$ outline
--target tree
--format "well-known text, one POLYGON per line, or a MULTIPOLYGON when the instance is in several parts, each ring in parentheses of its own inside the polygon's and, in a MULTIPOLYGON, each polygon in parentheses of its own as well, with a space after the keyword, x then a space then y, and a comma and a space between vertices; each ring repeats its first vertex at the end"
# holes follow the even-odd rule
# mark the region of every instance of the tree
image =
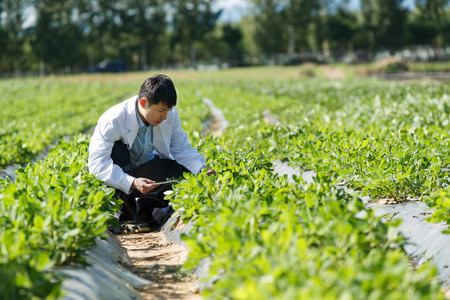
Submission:
POLYGON ((411 13, 408 20, 407 25, 407 44, 414 45, 426 45, 433 44, 435 40, 438 33, 435 24, 429 21, 424 20, 417 9, 411 13))
POLYGON ((117 58, 121 49, 121 33, 123 30, 123 21, 121 17, 121 10, 127 8, 118 0, 91 0, 93 1, 82 0, 78 5, 80 13, 80 19, 81 23, 89 59, 89 69, 93 68, 94 62, 97 62, 109 59, 117 58))
POLYGON ((384 48, 393 49, 403 44, 406 38, 405 34, 407 13, 406 8, 402 7, 403 0, 361 0, 361 11, 363 18, 362 29, 366 34, 368 49, 373 52, 379 48, 384 48))
POLYGON ((298 50, 315 50, 322 49, 326 56, 329 54, 328 39, 326 29, 328 10, 330 4, 330 0, 253 0, 255 15, 254 17, 256 25, 255 36, 255 43, 266 53, 270 55, 280 52, 288 52, 291 56, 298 50))
POLYGON ((30 4, 28 0, 2 0, 0 3, 0 24, 2 28, 0 30, 0 41, 2 46, 0 51, 0 57, 8 57, 4 62, 4 68, 9 71, 20 71, 20 69, 24 67, 24 53, 25 37, 22 28, 25 18, 25 10, 30 4))
POLYGON ((322 48, 323 58, 325 61, 329 61, 331 57, 330 50, 330 42, 329 38, 326 33, 327 33, 326 27, 329 11, 330 5, 329 0, 318 0, 314 1, 311 1, 313 4, 311 13, 313 17, 314 32, 316 48, 322 48))
POLYGON ((194 68, 196 67, 196 42, 202 42, 207 34, 213 30, 222 11, 213 11, 212 7, 216 0, 180 0, 174 2, 173 6, 174 10, 172 22, 173 31, 172 40, 172 45, 179 44, 181 47, 183 53, 190 58, 190 66, 194 68))
POLYGON ((296 51, 296 49, 303 50, 309 49, 311 45, 309 45, 308 40, 308 36, 310 33, 310 26, 313 21, 313 14, 317 14, 319 10, 319 5, 318 1, 304 0, 288 0, 288 4, 285 9, 286 19, 288 23, 289 27, 289 42, 290 46, 289 48, 292 53, 296 51))
POLYGON ((419 34, 426 30, 429 37, 430 33, 432 35, 431 39, 432 43, 438 46, 442 46, 448 44, 450 41, 450 26, 448 18, 446 12, 446 8, 450 7, 450 0, 416 0, 415 3, 418 11, 418 15, 417 22, 413 22, 413 31, 415 28, 415 33, 419 34))
POLYGON ((230 24, 225 24, 222 28, 222 39, 226 44, 228 47, 230 51, 229 57, 229 61, 233 67, 239 64, 242 59, 241 56, 241 51, 239 51, 239 46, 243 38, 243 36, 242 31, 238 28, 230 24))
POLYGON ((334 49, 345 50, 349 50, 353 48, 353 44, 352 46, 354 36, 357 31, 357 17, 351 12, 343 8, 339 8, 336 13, 328 16, 327 23, 327 35, 331 41, 334 41, 335 45, 334 49))
MULTIPOLYGON (((0 45, 4 45, 3 46, 0 50, 0 70, 2 69, 6 69, 6 66, 4 66, 6 59, 5 59, 8 55, 6 47, 7 44, 8 46, 8 36, 6 28, 6 23, 4 20, 5 18, 0 17, 0 45)), ((0 16, 4 15, 5 10, 6 10, 5 6, 6 6, 5 0, 0 0, 0 16)))
POLYGON ((254 19, 255 25, 254 40, 261 54, 267 54, 273 58, 275 54, 282 52, 286 52, 287 48, 287 24, 283 20, 283 13, 285 6, 284 0, 252 0, 254 8, 254 19))
POLYGON ((123 31, 129 39, 129 47, 136 47, 140 48, 140 55, 141 69, 144 70, 148 69, 149 48, 155 48, 163 46, 161 42, 162 38, 165 34, 166 24, 166 17, 164 1, 160 0, 134 0, 130 1, 125 1, 127 4, 127 9, 122 9, 123 31))
POLYGON ((35 2, 35 6, 37 17, 36 24, 34 30, 34 38, 32 44, 33 49, 41 63, 41 74, 47 73, 45 69, 56 70, 66 69, 65 71, 70 72, 73 67, 80 62, 80 51, 79 47, 82 36, 80 29, 77 25, 73 9, 76 0, 41 0, 35 2))

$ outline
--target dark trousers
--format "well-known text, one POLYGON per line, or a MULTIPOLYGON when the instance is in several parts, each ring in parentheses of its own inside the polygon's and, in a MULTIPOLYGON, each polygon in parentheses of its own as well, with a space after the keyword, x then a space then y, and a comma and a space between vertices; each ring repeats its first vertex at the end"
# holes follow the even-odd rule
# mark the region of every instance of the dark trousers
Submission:
MULTIPOLYGON (((115 164, 119 165, 126 173, 136 178, 141 177, 150 179, 156 181, 164 181, 168 179, 180 178, 184 172, 190 172, 186 168, 175 161, 170 159, 162 159, 157 156, 154 159, 135 168, 131 168, 129 151, 123 142, 117 141, 113 148, 111 156, 115 164)), ((164 199, 164 192, 171 189, 171 184, 166 184, 158 186, 146 194, 143 194, 136 190, 134 190, 128 195, 119 190, 116 190, 116 195, 121 198, 124 202, 122 209, 122 213, 119 220, 133 220, 139 222, 145 222, 151 225, 158 225, 152 215, 154 208, 168 207, 169 201, 164 199)))

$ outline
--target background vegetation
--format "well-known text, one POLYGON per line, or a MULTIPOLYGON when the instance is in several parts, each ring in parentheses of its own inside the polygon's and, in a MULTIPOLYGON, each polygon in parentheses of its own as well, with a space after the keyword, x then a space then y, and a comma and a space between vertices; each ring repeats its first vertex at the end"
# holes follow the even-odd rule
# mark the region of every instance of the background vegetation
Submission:
MULTIPOLYGON (((293 64, 307 60, 322 61, 366 61, 374 58, 376 51, 383 50, 391 51, 407 46, 427 45, 438 49, 448 49, 450 37, 450 0, 414 0, 414 7, 406 7, 405 0, 360 0, 359 6, 350 5, 350 0, 245 0, 249 9, 240 21, 232 23, 219 22, 221 13, 216 0, 127 0, 40 0, 0 0, 0 72, 9 75, 19 75, 30 71, 41 74, 85 72, 91 70, 100 62, 106 60, 121 59, 126 63, 128 70, 146 70, 150 68, 181 67, 197 68, 201 65, 230 66, 268 63, 293 64)), ((428 59, 442 60, 449 55, 443 50, 428 59)))

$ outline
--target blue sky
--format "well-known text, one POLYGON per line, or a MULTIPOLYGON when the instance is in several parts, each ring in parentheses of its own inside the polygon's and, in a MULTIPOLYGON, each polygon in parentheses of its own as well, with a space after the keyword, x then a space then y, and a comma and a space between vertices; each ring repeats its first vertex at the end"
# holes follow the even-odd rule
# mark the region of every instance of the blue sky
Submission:
POLYGON ((247 13, 248 9, 247 1, 237 0, 218 0, 217 3, 218 8, 222 9, 222 13, 219 20, 222 22, 235 22, 240 20, 247 13))
MULTIPOLYGON (((217 0, 217 8, 222 9, 222 13, 219 20, 221 22, 231 22, 231 23, 239 21, 244 16, 248 13, 248 1, 236 0, 217 0)), ((35 15, 32 11, 27 11, 26 14, 28 17, 25 23, 26 23, 24 27, 27 27, 35 23, 35 15)), ((360 0, 350 0, 350 7, 356 10, 359 6, 360 0)), ((404 5, 410 8, 414 7, 414 0, 404 0, 404 5)))
MULTIPOLYGON (((235 22, 240 20, 248 11, 248 1, 236 0, 217 0, 217 7, 222 9, 222 13, 220 17, 219 21, 224 22, 235 22)), ((350 0, 349 6, 356 11, 359 7, 360 0, 350 0)), ((403 3, 405 7, 412 8, 414 7, 414 0, 404 0, 403 3)))

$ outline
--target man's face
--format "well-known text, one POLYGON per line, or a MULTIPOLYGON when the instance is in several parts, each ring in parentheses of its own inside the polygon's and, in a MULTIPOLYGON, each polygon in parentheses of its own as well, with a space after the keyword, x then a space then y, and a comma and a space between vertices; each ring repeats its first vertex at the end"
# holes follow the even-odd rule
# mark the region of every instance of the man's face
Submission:
POLYGON ((140 112, 142 116, 150 125, 155 126, 159 125, 160 124, 165 120, 167 119, 167 116, 172 107, 168 107, 165 103, 159 102, 161 103, 149 105, 148 100, 144 98, 139 101, 139 105, 141 106, 140 112))

